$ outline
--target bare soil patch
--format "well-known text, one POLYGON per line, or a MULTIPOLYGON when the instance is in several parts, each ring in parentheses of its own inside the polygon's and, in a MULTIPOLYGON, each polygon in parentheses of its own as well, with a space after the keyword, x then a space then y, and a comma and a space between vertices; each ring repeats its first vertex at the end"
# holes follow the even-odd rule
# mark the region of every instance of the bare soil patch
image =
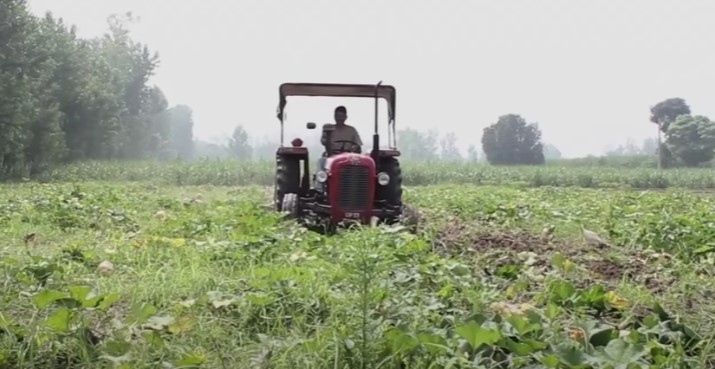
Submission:
POLYGON ((493 260, 516 259, 516 253, 529 252, 536 254, 536 267, 543 267, 545 271, 552 269, 551 257, 557 252, 589 271, 595 279, 611 283, 617 283, 624 279, 644 286, 655 293, 665 291, 673 281, 666 278, 659 278, 655 266, 649 263, 646 255, 639 252, 625 252, 617 258, 604 257, 604 250, 584 246, 577 241, 556 238, 519 229, 509 230, 486 229, 466 223, 452 223, 441 229, 432 242, 434 251, 441 254, 461 257, 478 256, 493 260))

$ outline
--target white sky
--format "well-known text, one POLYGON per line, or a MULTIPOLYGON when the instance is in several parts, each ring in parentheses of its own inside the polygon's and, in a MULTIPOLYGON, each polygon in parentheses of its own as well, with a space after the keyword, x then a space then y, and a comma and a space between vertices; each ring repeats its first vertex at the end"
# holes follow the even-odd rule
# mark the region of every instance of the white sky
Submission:
MULTIPOLYGON (((397 87, 397 126, 457 132, 460 147, 480 142, 482 129, 503 114, 516 113, 540 124, 544 140, 554 144, 568 157, 601 153, 608 144, 621 144, 630 136, 639 142, 656 134, 655 126, 648 121, 650 106, 665 98, 677 96, 686 99, 694 113, 715 117, 715 90, 711 89, 715 75, 715 0, 644 0, 614 1, 544 0, 540 1, 422 0, 244 0, 240 1, 218 0, 28 0, 35 14, 51 11, 77 27, 82 36, 101 35, 106 29, 106 19, 110 14, 131 11, 142 20, 132 28, 132 37, 159 52, 162 61, 153 82, 161 87, 171 104, 188 104, 195 112, 195 136, 203 139, 230 134, 234 126, 242 123, 253 136, 279 136, 279 124, 275 116, 280 82, 375 83, 380 80, 397 87)), ((288 123, 294 132, 304 132, 305 121, 331 122, 333 107, 340 102, 348 107, 349 122, 358 128, 365 143, 370 142, 373 100, 293 99, 288 101, 288 123)))

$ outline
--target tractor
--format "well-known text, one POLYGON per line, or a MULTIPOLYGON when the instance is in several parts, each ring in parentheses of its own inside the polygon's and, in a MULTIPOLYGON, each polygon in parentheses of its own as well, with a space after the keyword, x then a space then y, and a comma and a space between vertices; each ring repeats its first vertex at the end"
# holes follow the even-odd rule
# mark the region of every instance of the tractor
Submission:
MULTIPOLYGON (((281 142, 276 154, 276 170, 274 200, 276 210, 285 213, 287 218, 294 219, 313 229, 334 231, 337 226, 352 224, 372 224, 376 221, 380 223, 395 224, 410 218, 412 209, 402 203, 402 174, 398 159, 400 152, 396 149, 395 128, 395 103, 396 91, 393 86, 383 85, 381 81, 377 85, 362 84, 284 83, 279 87, 279 103, 277 116, 280 121, 281 142), (372 150, 368 153, 361 153, 358 146, 348 142, 342 143, 343 150, 331 151, 332 124, 323 125, 325 166, 311 174, 309 151, 300 138, 293 139, 290 146, 284 146, 284 110, 289 96, 367 97, 375 99, 375 117, 372 150), (378 128, 378 103, 380 98, 387 100, 389 121, 388 149, 381 149, 378 128)), ((307 122, 306 129, 314 129, 318 126, 313 122, 307 122)))

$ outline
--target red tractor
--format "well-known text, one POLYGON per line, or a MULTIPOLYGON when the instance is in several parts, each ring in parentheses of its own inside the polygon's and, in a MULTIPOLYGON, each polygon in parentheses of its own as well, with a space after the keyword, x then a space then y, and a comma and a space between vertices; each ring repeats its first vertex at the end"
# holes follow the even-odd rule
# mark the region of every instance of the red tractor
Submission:
MULTIPOLYGON (((332 229, 341 224, 352 223, 369 224, 375 219, 391 225, 405 219, 411 209, 402 204, 402 174, 397 156, 401 153, 396 149, 395 128, 395 103, 396 91, 394 87, 385 85, 296 83, 285 83, 280 86, 278 115, 281 125, 281 144, 276 153, 277 162, 274 199, 276 210, 286 213, 288 217, 298 220, 311 228, 332 229), (343 145, 344 149, 337 152, 330 150, 332 124, 324 124, 325 150, 322 154, 326 159, 325 169, 311 175, 308 149, 299 137, 293 140, 290 147, 284 145, 284 110, 289 96, 373 97, 375 101, 375 125, 371 153, 360 153, 357 145, 343 145), (378 131, 378 102, 381 97, 388 102, 389 127, 388 134, 388 149, 381 149, 378 131)), ((307 123, 307 129, 316 129, 316 123, 307 123)))

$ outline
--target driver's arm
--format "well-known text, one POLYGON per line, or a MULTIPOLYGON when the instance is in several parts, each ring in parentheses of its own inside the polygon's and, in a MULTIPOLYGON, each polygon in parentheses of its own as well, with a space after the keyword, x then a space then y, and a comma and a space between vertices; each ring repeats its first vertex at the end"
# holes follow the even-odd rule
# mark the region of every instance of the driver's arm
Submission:
POLYGON ((360 136, 357 130, 353 127, 353 137, 352 141, 356 143, 359 146, 363 146, 360 136))
POLYGON ((363 144, 361 140, 360 136, 357 130, 353 127, 353 137, 352 141, 356 143, 360 152, 362 152, 362 148, 363 144))

